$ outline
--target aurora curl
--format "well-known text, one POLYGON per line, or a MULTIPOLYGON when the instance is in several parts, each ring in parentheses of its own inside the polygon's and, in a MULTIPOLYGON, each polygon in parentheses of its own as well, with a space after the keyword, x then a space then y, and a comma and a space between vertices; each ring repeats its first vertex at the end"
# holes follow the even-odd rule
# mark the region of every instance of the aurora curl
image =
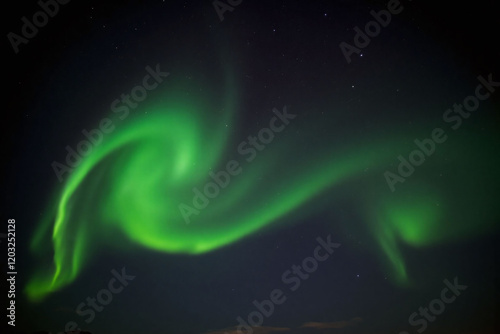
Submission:
MULTIPOLYGON (((149 112, 134 117, 122 124, 88 155, 72 173, 49 207, 32 241, 32 251, 42 254, 46 252, 45 239, 51 234, 53 249, 53 267, 35 273, 25 289, 30 300, 39 300, 71 283, 81 272, 90 259, 96 243, 117 248, 135 245, 166 253, 200 254, 226 246, 271 225, 285 225, 312 211, 335 210, 338 198, 355 202, 377 246, 381 258, 391 269, 395 283, 406 284, 410 282, 400 246, 423 247, 472 237, 494 229, 499 214, 494 210, 494 192, 498 187, 493 168, 487 168, 499 143, 494 131, 462 130, 455 132, 442 125, 449 138, 394 192, 390 191, 383 177, 384 170, 396 167, 398 154, 405 155, 415 149, 413 139, 428 136, 433 127, 423 124, 417 129, 395 131, 394 127, 360 137, 347 138, 348 144, 336 141, 336 136, 329 134, 328 123, 301 119, 301 110, 289 109, 298 117, 249 163, 239 156, 234 143, 261 129, 255 124, 236 135, 231 129, 239 126, 237 95, 230 84, 220 111, 207 116, 207 102, 178 99, 174 102, 151 104, 140 108, 149 112), (208 173, 224 169, 225 164, 233 158, 241 163, 242 173, 232 178, 230 182, 190 224, 186 224, 178 209, 179 203, 192 203, 192 187, 200 187, 209 180, 208 173), (332 145, 320 145, 314 142, 317 133, 326 134, 320 139, 330 141, 332 145), (471 175, 475 169, 482 172, 471 175)), ((273 115, 263 115, 263 125, 273 115)))

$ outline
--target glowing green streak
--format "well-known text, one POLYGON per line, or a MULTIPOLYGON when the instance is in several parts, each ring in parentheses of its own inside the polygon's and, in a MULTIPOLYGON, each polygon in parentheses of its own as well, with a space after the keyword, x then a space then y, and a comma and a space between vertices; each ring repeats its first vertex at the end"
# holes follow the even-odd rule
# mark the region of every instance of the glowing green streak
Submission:
MULTIPOLYGON (((217 120, 203 117, 203 108, 193 103, 151 108, 146 116, 122 125, 87 157, 69 178, 58 201, 52 236, 54 251, 54 270, 35 274, 26 289, 31 300, 38 300, 68 284, 75 279, 99 242, 123 247, 133 242, 157 251, 196 254, 206 252, 232 243, 286 217, 301 207, 307 207, 306 202, 325 200, 335 195, 336 187, 341 187, 343 196, 356 200, 379 247, 393 272, 395 281, 405 285, 408 281, 407 271, 398 244, 420 247, 465 237, 491 229, 497 216, 489 192, 497 186, 493 172, 471 175, 466 172, 478 168, 480 161, 491 161, 491 155, 477 153, 477 149, 499 144, 497 139, 474 133, 450 133, 450 138, 410 177, 391 194, 382 173, 396 163, 398 154, 406 155, 416 148, 411 141, 429 130, 392 137, 376 135, 362 143, 340 148, 326 144, 313 150, 300 146, 301 140, 290 128, 276 135, 276 139, 250 163, 237 153, 226 124, 232 125, 232 114, 237 108, 232 93, 225 106, 225 112, 217 120), (197 215, 192 217, 192 224, 185 223, 178 207, 181 202, 192 206, 193 187, 200 189, 210 180, 207 172, 223 170, 227 161, 236 159, 243 169, 242 173, 231 178, 230 184, 197 215), (482 211, 479 220, 467 215, 471 208, 482 211), (460 162, 460 169, 446 164, 449 159, 460 162), (117 240, 117 231, 130 240, 117 240), (469 145, 472 139, 476 141, 474 146, 469 145)), ((43 236, 50 222, 44 222, 34 237, 33 249, 43 251, 43 236)), ((302 136, 314 134, 318 124, 301 124, 302 136)), ((236 138, 237 143, 261 129, 256 129, 236 138)), ((301 122, 300 116, 292 122, 301 122)))

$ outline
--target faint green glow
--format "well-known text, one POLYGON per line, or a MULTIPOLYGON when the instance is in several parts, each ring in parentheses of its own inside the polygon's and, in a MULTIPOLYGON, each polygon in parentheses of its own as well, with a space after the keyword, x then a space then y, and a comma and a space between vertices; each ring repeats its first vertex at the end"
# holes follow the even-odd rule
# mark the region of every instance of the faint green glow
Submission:
POLYGON ((287 128, 251 163, 246 163, 243 157, 237 154, 235 143, 245 139, 251 130, 238 137, 229 131, 236 124, 234 117, 238 109, 234 91, 229 94, 222 113, 210 120, 203 102, 184 101, 176 104, 148 106, 148 114, 134 119, 128 124, 123 124, 89 155, 71 175, 53 206, 47 213, 32 241, 33 250, 42 254, 48 249, 43 240, 52 223, 53 268, 36 272, 27 286, 26 291, 31 300, 38 300, 72 282, 79 274, 94 250, 101 244, 122 247, 137 245, 162 252, 198 254, 228 245, 273 223, 291 221, 296 210, 306 210, 313 202, 335 201, 335 196, 346 196, 357 202, 375 240, 380 254, 386 260, 396 282, 406 284, 409 279, 399 244, 420 247, 468 237, 492 228, 498 216, 494 209, 494 190, 497 185, 493 170, 476 174, 470 172, 479 169, 493 159, 484 148, 492 146, 492 138, 480 133, 456 133, 410 177, 392 193, 385 182, 383 172, 397 161, 396 157, 414 149, 412 140, 428 130, 391 136, 388 132, 365 138, 353 138, 351 145, 333 145, 336 139, 325 137, 326 143, 312 147, 301 145, 304 139, 316 134, 318 124, 300 124, 300 110, 292 110, 299 115, 289 127, 300 127, 300 134, 287 128), (185 223, 178 209, 179 203, 192 203, 192 188, 202 186, 207 180, 209 170, 220 170, 231 158, 239 161, 243 170, 189 225, 185 223), (449 165, 449 161, 459 162, 460 166, 449 165), (480 211, 480 217, 469 212, 480 211), (338 187, 343 190, 341 194, 335 193, 338 187), (471 138, 477 142, 470 146, 471 138))

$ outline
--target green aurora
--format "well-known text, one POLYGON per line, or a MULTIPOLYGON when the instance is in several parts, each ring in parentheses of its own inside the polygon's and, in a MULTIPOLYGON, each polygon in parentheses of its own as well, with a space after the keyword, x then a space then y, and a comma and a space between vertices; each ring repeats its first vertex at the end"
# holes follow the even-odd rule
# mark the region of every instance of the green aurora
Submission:
MULTIPOLYGON (((329 119, 314 122, 304 116, 300 107, 289 107, 287 111, 298 116, 249 163, 237 150, 238 144, 267 125, 273 114, 269 113, 268 118, 243 130, 239 120, 236 89, 232 89, 220 104, 224 107, 209 112, 215 102, 209 99, 180 99, 172 92, 169 99, 158 99, 140 107, 142 112, 122 123, 85 157, 56 193, 33 237, 31 247, 33 252, 42 256, 53 256, 53 266, 35 271, 25 290, 31 301, 38 301, 69 284, 77 278, 100 245, 107 247, 129 248, 135 245, 167 253, 201 254, 226 246, 270 226, 285 226, 311 213, 338 209, 337 200, 353 202, 365 222, 381 260, 391 271, 396 284, 407 285, 412 283, 401 250, 402 245, 418 248, 471 238, 494 230, 498 221, 495 198, 498 185, 495 168, 498 164, 499 139, 497 133, 486 126, 467 126, 468 120, 456 131, 443 121, 439 123, 448 138, 443 144, 436 144, 436 151, 402 183, 398 183, 394 192, 390 191, 384 176, 386 169, 396 173, 399 155, 406 157, 415 149, 414 138, 428 138, 436 126, 425 124, 409 129, 387 124, 381 131, 345 138, 340 142, 329 126, 335 122, 335 108, 331 108, 329 119), (179 211, 179 203, 192 204, 194 186, 201 189, 209 180, 208 172, 223 170, 229 160, 238 160, 243 171, 232 177, 228 186, 187 224, 179 211), (48 251, 47 240, 52 237, 53 253, 48 251)), ((435 114, 438 122, 442 113, 439 109, 435 114)))

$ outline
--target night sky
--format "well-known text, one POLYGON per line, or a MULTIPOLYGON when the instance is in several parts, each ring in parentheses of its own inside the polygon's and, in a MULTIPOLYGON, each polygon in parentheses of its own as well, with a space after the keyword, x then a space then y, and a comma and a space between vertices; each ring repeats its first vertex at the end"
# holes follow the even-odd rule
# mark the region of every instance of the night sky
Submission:
POLYGON ((79 329, 93 333, 283 334, 404 334, 425 333, 484 334, 498 331, 498 319, 499 169, 500 52, 498 14, 492 1, 447 5, 426 1, 152 1, 41 1, 5 4, 4 53, 7 71, 3 126, 3 226, 0 235, 4 280, 8 279, 7 219, 15 219, 15 298, 9 297, 9 285, 3 283, 4 311, 15 299, 15 328, 3 317, 9 333, 62 332, 79 329))

